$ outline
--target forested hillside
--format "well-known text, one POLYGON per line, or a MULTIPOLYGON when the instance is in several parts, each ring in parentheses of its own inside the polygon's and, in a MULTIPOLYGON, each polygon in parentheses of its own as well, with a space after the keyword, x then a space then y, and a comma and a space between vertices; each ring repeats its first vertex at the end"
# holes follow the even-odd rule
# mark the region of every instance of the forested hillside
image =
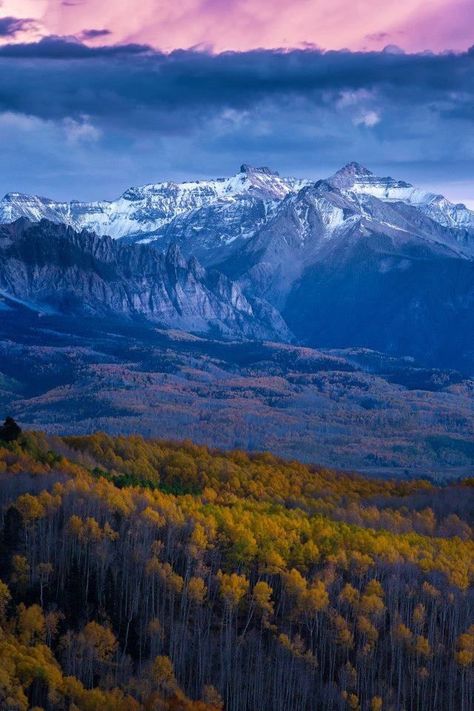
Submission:
POLYGON ((438 488, 427 481, 381 481, 281 460, 269 454, 224 453, 195 445, 101 434, 65 438, 0 430, 0 708, 95 711, 184 710, 215 711, 468 711, 474 705, 473 542, 472 529, 473 479, 438 488))

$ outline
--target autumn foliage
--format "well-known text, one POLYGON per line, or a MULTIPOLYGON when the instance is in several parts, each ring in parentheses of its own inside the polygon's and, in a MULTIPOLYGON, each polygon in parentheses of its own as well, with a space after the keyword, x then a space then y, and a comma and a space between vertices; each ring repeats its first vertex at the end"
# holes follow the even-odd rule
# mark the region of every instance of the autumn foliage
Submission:
POLYGON ((0 447, 0 708, 101 711, 214 711, 225 709, 236 711, 400 711, 466 711, 473 707, 474 624, 472 620, 474 548, 470 516, 473 498, 472 480, 438 488, 425 481, 382 481, 281 460, 269 454, 223 453, 194 445, 97 434, 86 437, 50 438, 38 433, 25 433, 0 447))

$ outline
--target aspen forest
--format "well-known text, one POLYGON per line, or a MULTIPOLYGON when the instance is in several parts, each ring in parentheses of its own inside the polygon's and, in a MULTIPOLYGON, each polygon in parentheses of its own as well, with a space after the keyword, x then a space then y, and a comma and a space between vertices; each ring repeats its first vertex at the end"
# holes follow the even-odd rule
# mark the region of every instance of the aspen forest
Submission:
POLYGON ((147 440, 139 436, 114 437, 99 433, 88 436, 59 437, 4 428, 0 446, 0 708, 15 711, 391 711, 468 711, 474 707, 473 529, 474 478, 437 486, 426 480, 381 480, 280 459, 268 453, 224 452, 186 442, 147 440))

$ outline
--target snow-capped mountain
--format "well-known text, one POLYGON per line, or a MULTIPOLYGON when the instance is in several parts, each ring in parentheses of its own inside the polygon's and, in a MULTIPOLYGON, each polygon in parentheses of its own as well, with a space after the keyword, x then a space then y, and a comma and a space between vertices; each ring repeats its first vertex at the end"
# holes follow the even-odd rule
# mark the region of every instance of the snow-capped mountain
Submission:
POLYGON ((82 202, 57 202, 50 199, 18 193, 8 193, 0 203, 0 223, 12 222, 21 217, 34 221, 44 219, 65 224, 76 230, 88 229, 99 235, 107 235, 115 239, 126 238, 145 242, 157 237, 156 233, 177 218, 194 214, 198 211, 214 205, 229 225, 229 234, 223 238, 229 240, 256 225, 267 215, 272 205, 277 203, 289 193, 302 187, 304 181, 283 178, 268 168, 254 168, 244 164, 236 175, 229 178, 220 178, 213 180, 199 180, 180 183, 166 182, 130 188, 119 199, 112 201, 82 202), (249 214, 249 227, 241 219, 243 214, 249 214))
POLYGON ((425 191, 406 182, 388 177, 379 178, 370 171, 356 162, 348 164, 329 179, 330 183, 344 192, 353 193, 358 195, 375 197, 386 202, 402 202, 417 208, 426 216, 446 227, 474 232, 474 213, 461 203, 454 204, 441 195, 425 191))
MULTIPOLYGON (((5 224, 24 216, 33 222, 42 219, 63 223, 77 230, 87 229, 101 235, 105 234, 115 239, 124 238, 135 241, 170 240, 187 233, 188 238, 199 242, 202 231, 211 233, 213 226, 219 229, 219 241, 222 246, 241 236, 249 236, 255 233, 257 227, 273 215, 275 206, 290 194, 296 193, 311 183, 307 180, 281 177, 278 173, 267 168, 257 168, 244 164, 235 176, 210 180, 197 180, 180 183, 165 182, 130 188, 118 200, 87 202, 60 202, 45 198, 13 192, 6 195, 0 202, 0 222, 5 224)), ((442 226, 474 234, 474 212, 462 204, 454 204, 441 195, 425 191, 406 182, 388 177, 379 177, 358 163, 348 164, 326 181, 343 193, 357 196, 363 205, 363 198, 373 197, 387 203, 403 203, 414 208, 442 226)))
MULTIPOLYGON (((413 205, 401 200, 386 199, 355 191, 330 179, 317 182, 285 197, 262 227, 218 267, 240 283, 246 293, 258 294, 278 309, 298 341, 313 346, 347 347, 355 344, 391 353, 412 355, 426 363, 451 365, 471 371, 474 367, 474 232, 464 227, 447 226, 413 205)), ((371 180, 368 185, 371 191, 380 180, 371 180)), ((341 173, 353 173, 353 165, 341 173)))
POLYGON ((219 332, 244 337, 251 333, 286 339, 296 336, 299 342, 318 347, 366 347, 397 354, 412 355, 429 364, 474 369, 474 213, 464 207, 391 178, 379 178, 357 163, 349 163, 332 177, 314 182, 285 179, 268 169, 245 166, 233 178, 183 183, 165 183, 130 189, 116 202, 58 204, 47 200, 9 194, 0 205, 0 221, 11 222, 21 216, 36 221, 44 217, 78 231, 85 228, 117 238, 97 241, 98 252, 117 250, 110 275, 102 262, 89 264, 88 237, 79 236, 61 262, 58 235, 54 253, 48 253, 51 228, 43 226, 32 243, 39 261, 32 272, 27 249, 7 273, 10 291, 20 282, 25 287, 11 292, 16 298, 30 298, 29 290, 37 288, 40 279, 49 280, 47 304, 54 302, 54 290, 66 280, 66 293, 100 310, 101 295, 116 312, 141 316, 173 326, 199 331, 217 324, 219 332), (170 286, 153 260, 175 251, 177 244, 187 267, 182 267, 180 280, 170 286), (78 289, 74 290, 73 267, 75 258, 81 266, 78 289), (50 273, 38 265, 56 260, 56 271, 50 273), (89 284, 95 284, 99 273, 101 287, 89 294, 89 284), (217 269, 221 276, 211 278, 209 269, 217 269))
POLYGON ((416 207, 401 200, 384 199, 352 189, 356 169, 362 186, 365 177, 370 190, 376 191, 385 179, 377 179, 364 169, 351 163, 332 178, 319 181, 285 197, 251 239, 240 245, 239 250, 220 263, 220 268, 233 277, 241 280, 247 288, 266 298, 279 308, 283 308, 287 297, 296 282, 308 267, 318 262, 327 261, 331 253, 337 251, 341 257, 352 242, 370 240, 374 245, 384 238, 392 245, 391 250, 402 252, 411 244, 420 245, 437 254, 445 254, 455 258, 470 259, 474 252, 474 232, 461 227, 447 226, 427 215, 416 207))

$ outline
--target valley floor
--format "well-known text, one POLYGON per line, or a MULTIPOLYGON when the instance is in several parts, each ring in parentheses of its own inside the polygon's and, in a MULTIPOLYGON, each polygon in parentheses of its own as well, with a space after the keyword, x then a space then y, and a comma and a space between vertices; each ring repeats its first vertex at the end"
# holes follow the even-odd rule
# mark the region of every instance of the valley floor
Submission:
POLYGON ((392 357, 362 349, 320 350, 263 342, 227 342, 204 339, 177 331, 161 331, 148 325, 42 315, 18 305, 2 312, 0 323, 0 408, 15 415, 26 426, 56 433, 85 433, 101 429, 111 434, 140 433, 146 436, 174 437, 176 433, 199 442, 228 449, 269 450, 283 456, 381 476, 453 478, 470 474, 474 461, 474 382, 456 372, 417 367, 413 360, 392 357))

